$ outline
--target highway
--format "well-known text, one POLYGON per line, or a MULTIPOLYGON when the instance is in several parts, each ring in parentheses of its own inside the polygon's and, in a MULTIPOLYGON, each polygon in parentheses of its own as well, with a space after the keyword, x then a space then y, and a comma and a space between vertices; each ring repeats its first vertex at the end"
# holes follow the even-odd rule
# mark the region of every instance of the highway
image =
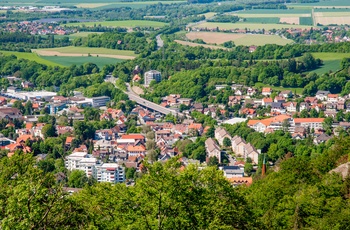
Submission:
MULTIPOLYGON (((142 98, 132 91, 132 90, 129 83, 126 83, 127 89, 128 90, 123 92, 126 93, 128 95, 129 99, 134 101, 138 104, 142 106, 166 115, 169 114, 181 116, 183 116, 183 114, 176 111, 177 110, 166 108, 157 104, 142 98)), ((110 82, 112 83, 117 87, 115 83, 117 79, 118 78, 110 77, 105 79, 106 82, 110 82)))
POLYGON ((132 90, 129 84, 127 82, 127 87, 128 91, 126 92, 125 92, 129 97, 129 99, 134 101, 138 104, 142 106, 161 113, 166 115, 167 114, 177 115, 181 116, 182 114, 173 109, 166 108, 157 104, 142 98, 132 91, 132 90))

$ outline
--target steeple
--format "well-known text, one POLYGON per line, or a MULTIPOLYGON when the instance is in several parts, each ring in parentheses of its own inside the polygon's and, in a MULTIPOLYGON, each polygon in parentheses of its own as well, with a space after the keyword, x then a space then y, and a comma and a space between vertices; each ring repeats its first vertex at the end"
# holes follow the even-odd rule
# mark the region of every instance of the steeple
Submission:
POLYGON ((266 154, 264 154, 263 164, 262 167, 262 171, 261 175, 264 176, 266 172, 266 154))

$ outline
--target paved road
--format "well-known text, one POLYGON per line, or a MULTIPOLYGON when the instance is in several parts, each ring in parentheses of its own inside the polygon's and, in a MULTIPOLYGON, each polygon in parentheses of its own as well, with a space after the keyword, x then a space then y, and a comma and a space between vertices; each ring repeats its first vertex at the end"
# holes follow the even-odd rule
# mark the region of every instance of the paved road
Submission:
POLYGON ((181 116, 182 114, 173 109, 166 108, 157 104, 142 98, 132 91, 132 90, 129 84, 127 84, 127 88, 128 90, 129 91, 125 92, 129 97, 130 100, 132 100, 141 105, 148 108, 166 115, 166 114, 170 114, 177 115, 181 116))
MULTIPOLYGON (((172 114, 174 115, 183 116, 183 114, 176 111, 177 110, 166 108, 157 104, 142 98, 132 91, 130 84, 126 83, 127 87, 127 91, 124 92, 128 95, 129 99, 134 101, 138 104, 142 106, 161 113, 166 115, 167 114, 172 114)), ((105 79, 106 82, 110 82, 114 84, 116 87, 115 83, 117 79, 113 77, 110 77, 105 79)))

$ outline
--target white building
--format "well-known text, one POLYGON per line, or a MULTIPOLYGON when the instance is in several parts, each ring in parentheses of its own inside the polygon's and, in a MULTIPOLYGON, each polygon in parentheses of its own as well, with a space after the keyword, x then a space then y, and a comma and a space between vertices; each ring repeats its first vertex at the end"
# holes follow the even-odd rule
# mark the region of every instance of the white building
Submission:
POLYGON ((110 97, 106 96, 99 96, 101 97, 86 98, 86 102, 87 101, 91 102, 93 108, 94 107, 99 107, 106 106, 109 101, 110 101, 110 97))
POLYGON ((125 180, 125 168, 115 163, 104 163, 104 164, 94 167, 94 175, 93 173, 94 178, 96 178, 98 182, 104 182, 117 183, 124 182, 125 180))
POLYGON ((159 82, 161 81, 161 73, 158 71, 155 70, 151 70, 149 71, 144 74, 144 84, 145 86, 149 86, 149 85, 152 80, 156 80, 154 81, 159 82))
POLYGON ((105 182, 116 183, 125 181, 125 168, 117 164, 113 163, 100 163, 96 158, 92 157, 85 152, 75 152, 68 156, 67 156, 65 164, 66 168, 70 171, 75 170, 80 170, 84 171, 87 177, 93 177, 99 182, 105 182))

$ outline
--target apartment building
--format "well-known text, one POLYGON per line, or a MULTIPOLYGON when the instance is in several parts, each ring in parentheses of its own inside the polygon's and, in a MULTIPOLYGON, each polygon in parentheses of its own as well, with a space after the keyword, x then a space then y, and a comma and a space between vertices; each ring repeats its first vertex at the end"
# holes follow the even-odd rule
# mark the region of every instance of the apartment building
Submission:
POLYGON ((126 181, 125 180, 125 168, 115 163, 104 163, 104 164, 96 166, 95 165, 93 175, 94 177, 99 182, 119 183, 126 181))
POLYGON ((154 81, 159 82, 161 81, 161 73, 159 71, 153 70, 151 70, 147 72, 144 75, 144 84, 145 86, 149 86, 152 80, 156 80, 154 81))

